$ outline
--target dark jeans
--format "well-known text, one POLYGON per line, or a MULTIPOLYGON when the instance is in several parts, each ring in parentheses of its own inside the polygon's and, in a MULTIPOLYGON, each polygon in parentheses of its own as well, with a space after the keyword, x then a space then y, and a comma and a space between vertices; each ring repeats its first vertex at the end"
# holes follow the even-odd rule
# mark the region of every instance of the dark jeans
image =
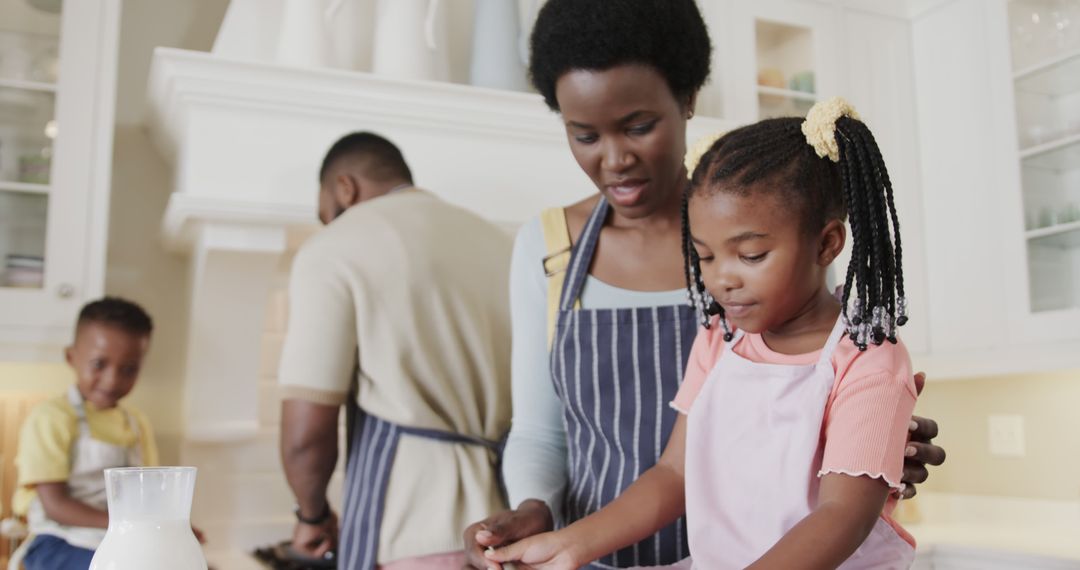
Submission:
POLYGON ((95 551, 70 545, 64 539, 49 535, 36 536, 27 551, 23 564, 26 570, 88 570, 95 551))

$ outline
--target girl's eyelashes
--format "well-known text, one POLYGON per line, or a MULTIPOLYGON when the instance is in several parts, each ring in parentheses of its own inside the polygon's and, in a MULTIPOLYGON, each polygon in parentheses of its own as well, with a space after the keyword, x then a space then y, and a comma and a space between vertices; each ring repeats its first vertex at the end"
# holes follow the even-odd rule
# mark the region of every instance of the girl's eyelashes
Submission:
POLYGON ((753 255, 741 255, 740 258, 745 262, 753 264, 758 263, 764 260, 768 253, 769 252, 764 252, 759 254, 753 255))
POLYGON ((584 134, 582 135, 575 135, 574 138, 576 141, 582 144, 590 144, 595 143, 598 137, 594 134, 584 134))

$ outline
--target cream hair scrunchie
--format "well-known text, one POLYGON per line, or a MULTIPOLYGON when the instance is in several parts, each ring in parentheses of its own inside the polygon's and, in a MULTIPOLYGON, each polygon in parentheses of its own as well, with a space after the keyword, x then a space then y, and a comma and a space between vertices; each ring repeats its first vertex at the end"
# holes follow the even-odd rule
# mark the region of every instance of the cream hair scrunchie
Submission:
POLYGON ((827 157, 834 162, 839 162, 839 148, 835 136, 836 122, 842 115, 858 120, 859 116, 851 104, 841 97, 834 97, 817 103, 809 111, 801 129, 808 142, 815 150, 819 157, 827 157))
POLYGON ((726 131, 722 131, 699 138, 688 150, 684 158, 684 162, 687 172, 687 178, 692 179, 693 173, 703 156, 711 147, 714 143, 725 135, 726 131))

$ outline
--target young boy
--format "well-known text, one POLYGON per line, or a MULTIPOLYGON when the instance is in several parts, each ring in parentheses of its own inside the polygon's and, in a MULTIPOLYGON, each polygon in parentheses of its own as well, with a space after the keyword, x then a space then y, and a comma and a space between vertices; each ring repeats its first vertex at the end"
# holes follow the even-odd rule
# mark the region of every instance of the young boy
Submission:
POLYGON ((158 465, 158 454, 149 422, 143 414, 119 402, 133 390, 149 345, 153 324, 144 309, 124 299, 106 297, 83 306, 77 321, 74 342, 64 353, 76 375, 76 383, 63 395, 46 401, 33 408, 21 429, 17 457, 18 487, 12 504, 16 513, 27 517, 31 534, 23 563, 27 570, 86 570, 109 524, 103 470, 112 467, 158 465))

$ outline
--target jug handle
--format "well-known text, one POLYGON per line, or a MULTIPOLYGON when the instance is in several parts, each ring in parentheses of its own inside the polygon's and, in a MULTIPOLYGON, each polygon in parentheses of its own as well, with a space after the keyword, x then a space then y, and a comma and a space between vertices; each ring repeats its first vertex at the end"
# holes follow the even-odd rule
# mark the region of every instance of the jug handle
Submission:
POLYGON ((435 29, 436 17, 440 0, 429 0, 428 9, 425 20, 425 36, 427 45, 430 50, 436 50, 437 48, 435 33, 435 29))

